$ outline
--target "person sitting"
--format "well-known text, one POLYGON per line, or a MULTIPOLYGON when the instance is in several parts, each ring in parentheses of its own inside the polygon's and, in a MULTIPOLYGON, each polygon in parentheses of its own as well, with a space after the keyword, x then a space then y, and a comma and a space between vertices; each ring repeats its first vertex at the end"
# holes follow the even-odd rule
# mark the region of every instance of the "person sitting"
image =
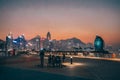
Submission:
POLYGON ((60 56, 56 56, 55 59, 56 67, 61 67, 61 60, 60 56))

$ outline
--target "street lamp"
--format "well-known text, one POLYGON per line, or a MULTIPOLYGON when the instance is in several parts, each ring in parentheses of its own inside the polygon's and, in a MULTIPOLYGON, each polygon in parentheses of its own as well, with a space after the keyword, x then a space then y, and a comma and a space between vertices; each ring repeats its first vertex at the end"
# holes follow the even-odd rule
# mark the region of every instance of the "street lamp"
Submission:
POLYGON ((73 63, 73 59, 71 55, 70 60, 71 65, 73 63))

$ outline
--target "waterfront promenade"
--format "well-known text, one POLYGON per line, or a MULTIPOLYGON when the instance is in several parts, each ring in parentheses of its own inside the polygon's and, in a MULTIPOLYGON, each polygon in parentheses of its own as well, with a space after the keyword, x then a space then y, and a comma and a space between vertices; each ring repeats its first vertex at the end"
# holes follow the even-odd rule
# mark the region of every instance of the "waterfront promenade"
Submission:
POLYGON ((67 56, 67 57, 64 63, 63 64, 62 62, 63 66, 62 68, 54 67, 56 68, 51 67, 47 67, 47 57, 45 57, 45 63, 44 68, 41 68, 38 66, 40 62, 39 60, 39 56, 37 55, 23 55, 19 56, 15 56, 3 58, 0 58, 1 61, 0 62, 1 63, 0 68, 0 76, 1 74, 0 80, 18 80, 22 80, 26 79, 33 80, 33 79, 38 80, 119 80, 120 78, 119 73, 120 75, 120 60, 118 59, 109 58, 87 57, 73 56, 73 64, 70 64, 70 56, 67 56))

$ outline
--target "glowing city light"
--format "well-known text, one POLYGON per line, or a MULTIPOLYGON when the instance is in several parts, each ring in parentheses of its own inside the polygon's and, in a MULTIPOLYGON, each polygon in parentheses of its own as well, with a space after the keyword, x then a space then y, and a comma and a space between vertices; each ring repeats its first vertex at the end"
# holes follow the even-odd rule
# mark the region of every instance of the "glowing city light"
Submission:
POLYGON ((17 41, 13 40, 13 43, 17 43, 17 41))
POLYGON ((11 36, 8 36, 9 39, 11 39, 11 36))
POLYGON ((82 63, 77 63, 75 62, 72 64, 65 62, 67 63, 64 63, 62 64, 70 68, 74 68, 80 66, 84 66, 86 64, 82 63))

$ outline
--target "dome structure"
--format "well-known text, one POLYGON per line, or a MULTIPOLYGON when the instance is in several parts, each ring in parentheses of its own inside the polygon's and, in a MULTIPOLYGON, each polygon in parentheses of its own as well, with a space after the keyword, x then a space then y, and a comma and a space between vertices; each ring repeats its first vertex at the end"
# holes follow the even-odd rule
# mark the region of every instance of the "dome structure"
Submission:
POLYGON ((95 51, 103 51, 104 49, 103 50, 104 46, 104 41, 101 37, 97 35, 94 42, 95 51))

